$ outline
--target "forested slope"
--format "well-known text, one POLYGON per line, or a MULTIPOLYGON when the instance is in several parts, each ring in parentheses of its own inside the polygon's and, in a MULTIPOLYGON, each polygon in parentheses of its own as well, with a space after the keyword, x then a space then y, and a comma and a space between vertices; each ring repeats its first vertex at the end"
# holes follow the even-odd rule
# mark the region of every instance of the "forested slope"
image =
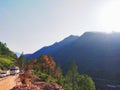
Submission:
POLYGON ((3 69, 7 69, 11 67, 13 64, 14 66, 14 60, 18 57, 7 47, 6 43, 4 43, 0 42, 0 68, 3 69))

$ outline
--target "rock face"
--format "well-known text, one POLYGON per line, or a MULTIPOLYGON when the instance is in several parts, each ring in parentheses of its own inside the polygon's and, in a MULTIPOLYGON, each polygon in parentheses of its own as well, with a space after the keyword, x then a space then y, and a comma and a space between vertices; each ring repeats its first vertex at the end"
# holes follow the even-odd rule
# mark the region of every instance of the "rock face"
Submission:
POLYGON ((55 83, 39 82, 35 82, 34 85, 32 85, 28 87, 25 85, 16 86, 11 90, 64 90, 61 86, 55 83))
POLYGON ((16 86, 10 90, 41 90, 38 86, 34 85, 29 86, 29 87, 26 85, 18 85, 20 86, 16 86))
POLYGON ((64 90, 61 86, 55 83, 51 83, 41 82, 37 82, 34 84, 38 86, 42 89, 40 90, 64 90))

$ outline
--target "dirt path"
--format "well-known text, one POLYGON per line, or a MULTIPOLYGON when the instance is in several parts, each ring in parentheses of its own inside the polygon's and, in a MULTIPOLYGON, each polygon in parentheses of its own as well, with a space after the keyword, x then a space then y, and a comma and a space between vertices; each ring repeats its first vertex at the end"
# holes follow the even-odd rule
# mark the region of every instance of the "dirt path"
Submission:
POLYGON ((9 76, 4 78, 0 80, 0 90, 9 90, 15 86, 16 84, 16 80, 18 77, 18 75, 13 75, 15 76, 9 76))

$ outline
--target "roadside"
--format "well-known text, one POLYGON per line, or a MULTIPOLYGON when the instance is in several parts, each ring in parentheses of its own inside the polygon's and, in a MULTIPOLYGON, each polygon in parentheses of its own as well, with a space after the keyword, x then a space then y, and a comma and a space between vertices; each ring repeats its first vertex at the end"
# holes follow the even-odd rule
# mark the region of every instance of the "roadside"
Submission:
POLYGON ((0 90, 9 90, 13 88, 16 84, 16 81, 18 77, 18 73, 17 75, 11 76, 6 77, 2 79, 1 77, 0 82, 0 90))

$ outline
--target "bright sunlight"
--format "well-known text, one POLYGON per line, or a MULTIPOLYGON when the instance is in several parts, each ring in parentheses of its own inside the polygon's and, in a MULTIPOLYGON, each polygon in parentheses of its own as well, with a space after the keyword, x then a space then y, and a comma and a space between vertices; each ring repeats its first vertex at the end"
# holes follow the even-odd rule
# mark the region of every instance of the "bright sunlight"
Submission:
POLYGON ((102 10, 100 17, 100 21, 105 30, 106 33, 119 32, 120 32, 120 1, 118 0, 114 1, 111 1, 104 4, 104 8, 102 10))

